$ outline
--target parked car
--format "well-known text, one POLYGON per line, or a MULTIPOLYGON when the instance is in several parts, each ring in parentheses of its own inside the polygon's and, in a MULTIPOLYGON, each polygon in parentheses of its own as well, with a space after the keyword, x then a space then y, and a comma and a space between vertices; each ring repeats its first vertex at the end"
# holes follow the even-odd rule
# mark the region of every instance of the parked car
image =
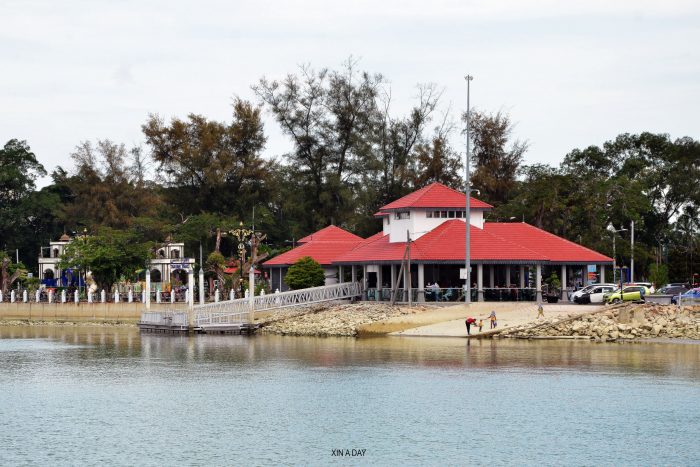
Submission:
POLYGON ((617 303, 621 301, 634 301, 643 300, 645 295, 649 295, 650 293, 649 289, 645 286, 639 285, 625 286, 621 291, 619 289, 611 293, 605 294, 604 299, 605 303, 617 303))
POLYGON ((687 292, 688 288, 684 285, 674 286, 670 285, 661 288, 657 290, 654 294, 665 295, 678 295, 687 292))
POLYGON ((691 300, 696 301, 700 300, 700 287, 694 288, 689 290, 682 294, 674 296, 672 299, 672 304, 677 304, 680 297, 681 301, 687 300, 691 300))
POLYGON ((651 295, 664 295, 666 296, 671 295, 671 304, 677 304, 678 296, 688 291, 688 288, 684 284, 676 285, 669 284, 665 286, 660 288, 655 292, 651 295))
POLYGON ((606 293, 610 293, 614 292, 617 288, 613 285, 609 285, 603 284, 602 285, 596 284, 585 292, 576 296, 574 299, 574 302, 579 304, 598 303, 603 303, 604 297, 606 293))
POLYGON ((612 287, 612 290, 615 290, 617 288, 616 284, 608 283, 600 283, 596 284, 592 284, 582 288, 570 294, 569 299, 571 301, 578 303, 577 298, 579 298, 583 295, 588 293, 596 287, 604 286, 608 287, 612 287))

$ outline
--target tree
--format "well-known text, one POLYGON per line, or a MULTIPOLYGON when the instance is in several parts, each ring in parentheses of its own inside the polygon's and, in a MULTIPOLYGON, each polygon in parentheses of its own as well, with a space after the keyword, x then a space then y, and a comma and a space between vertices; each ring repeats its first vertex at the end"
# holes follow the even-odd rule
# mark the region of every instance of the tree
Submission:
POLYGON ((461 170, 463 167, 460 157, 449 145, 448 138, 451 128, 446 126, 444 121, 442 127, 436 128, 435 134, 429 143, 422 143, 418 144, 415 151, 416 155, 416 166, 415 175, 413 183, 414 187, 421 187, 434 182, 438 182, 458 190, 464 188, 464 182, 461 175, 461 170))
POLYGON ((373 129, 377 113, 376 100, 378 90, 383 81, 382 75, 356 71, 356 61, 350 58, 339 72, 323 69, 316 71, 308 66, 302 66, 298 75, 288 75, 283 81, 269 80, 263 76, 253 89, 262 104, 268 107, 285 133, 293 140, 294 150, 287 156, 299 182, 308 188, 299 193, 302 204, 314 207, 305 215, 307 231, 332 223, 342 223, 353 207, 353 192, 361 175, 372 162, 373 129))
MULTIPOLYGON (((489 114, 477 111, 472 111, 470 120, 471 136, 473 147, 475 170, 472 180, 474 187, 480 190, 482 198, 495 205, 504 204, 511 199, 516 183, 516 177, 524 155, 528 148, 528 143, 516 140, 507 148, 513 128, 509 115, 498 112, 494 114, 489 114)), ((466 112, 463 117, 466 121, 466 112)))
POLYGON ((22 263, 18 263, 13 265, 11 260, 4 251, 0 251, 0 289, 5 297, 12 286, 13 283, 21 279, 26 278, 26 274, 27 272, 22 263))
POLYGON ((16 242, 20 239, 22 227, 27 214, 25 203, 34 191, 36 179, 41 176, 46 175, 45 169, 37 160, 26 141, 12 139, 6 143, 0 151, 0 237, 3 243, 0 247, 16 247, 16 242))
POLYGON ((284 278, 284 282, 293 290, 321 286, 325 284, 325 275, 322 266, 312 258, 307 256, 299 259, 290 267, 284 278))
POLYGON ((260 115, 260 108, 240 99, 236 99, 233 106, 233 120, 230 124, 209 120, 200 115, 190 114, 186 121, 175 117, 168 126, 157 115, 151 115, 142 129, 166 188, 165 193, 169 202, 185 215, 207 212, 241 216, 249 211, 249 207, 265 200, 269 163, 260 156, 266 140, 260 115))
POLYGON ((73 268, 91 271, 93 279, 102 289, 111 290, 113 284, 123 278, 131 276, 139 269, 144 267, 149 259, 152 244, 143 240, 138 234, 132 231, 123 231, 102 227, 95 235, 79 236, 67 245, 59 263, 61 268, 73 268))
POLYGON ((123 229, 131 226, 136 218, 154 216, 160 204, 160 199, 145 178, 145 158, 137 147, 129 151, 124 144, 118 144, 105 139, 95 142, 85 141, 79 144, 71 155, 76 167, 75 171, 72 175, 61 169, 54 173, 55 183, 66 186, 70 194, 62 208, 61 216, 68 228, 77 229, 78 225, 93 228, 104 226, 123 229))
POLYGON ((666 265, 662 264, 651 264, 649 267, 649 281, 657 288, 663 287, 665 285, 669 282, 668 269, 666 265))

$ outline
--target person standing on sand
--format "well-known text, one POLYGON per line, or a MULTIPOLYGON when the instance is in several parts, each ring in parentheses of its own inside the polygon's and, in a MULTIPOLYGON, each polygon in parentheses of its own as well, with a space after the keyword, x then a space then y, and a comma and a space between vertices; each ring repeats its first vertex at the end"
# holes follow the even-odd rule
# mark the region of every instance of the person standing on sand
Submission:
POLYGON ((470 335, 470 329, 472 325, 476 325, 476 321, 475 318, 471 317, 468 317, 465 321, 466 328, 467 332, 467 335, 470 335))
POLYGON ((539 303, 538 306, 538 310, 537 319, 542 318, 544 319, 544 312, 542 303, 539 303))
POLYGON ((489 314, 490 325, 490 329, 495 329, 497 326, 497 321, 496 314, 495 310, 492 310, 490 316, 489 314))
POLYGON ((480 319, 478 325, 480 334, 482 332, 483 324, 483 319, 480 319))

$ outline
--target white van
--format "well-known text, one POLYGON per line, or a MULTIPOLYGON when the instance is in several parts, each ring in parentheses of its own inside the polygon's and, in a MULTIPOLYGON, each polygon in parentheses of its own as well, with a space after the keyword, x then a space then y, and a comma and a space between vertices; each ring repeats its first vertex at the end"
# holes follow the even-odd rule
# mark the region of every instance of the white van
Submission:
POLYGON ((576 303, 579 303, 581 297, 585 294, 589 293, 596 287, 613 287, 613 291, 617 288, 617 284, 607 283, 599 283, 597 284, 592 284, 585 287, 574 292, 569 296, 569 300, 576 303))

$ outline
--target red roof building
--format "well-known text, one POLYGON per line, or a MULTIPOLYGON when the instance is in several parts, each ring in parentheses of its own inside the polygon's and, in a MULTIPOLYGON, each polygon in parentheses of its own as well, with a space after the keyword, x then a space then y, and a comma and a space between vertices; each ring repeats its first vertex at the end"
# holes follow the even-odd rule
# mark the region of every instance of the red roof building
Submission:
POLYGON ((284 290, 283 269, 303 256, 310 256, 323 265, 327 272, 327 284, 337 281, 356 280, 361 276, 368 298, 385 299, 387 291, 396 288, 403 289, 405 298, 408 293, 415 294, 417 301, 426 300, 436 288, 452 290, 451 300, 459 298, 462 290, 466 252, 466 219, 469 218, 471 275, 474 280, 475 299, 541 299, 543 272, 545 278, 554 273, 567 285, 588 283, 591 268, 598 270, 600 282, 605 282, 605 265, 612 265, 612 259, 592 250, 525 223, 492 223, 484 221, 484 213, 493 206, 471 197, 469 216, 465 208, 465 194, 438 183, 433 183, 380 208, 375 216, 382 219, 382 231, 364 240, 335 226, 330 226, 300 240, 300 246, 266 262, 263 267, 280 268, 277 278, 280 290, 284 290), (406 258, 410 258, 410 268, 404 268, 400 278, 399 271, 406 258))

